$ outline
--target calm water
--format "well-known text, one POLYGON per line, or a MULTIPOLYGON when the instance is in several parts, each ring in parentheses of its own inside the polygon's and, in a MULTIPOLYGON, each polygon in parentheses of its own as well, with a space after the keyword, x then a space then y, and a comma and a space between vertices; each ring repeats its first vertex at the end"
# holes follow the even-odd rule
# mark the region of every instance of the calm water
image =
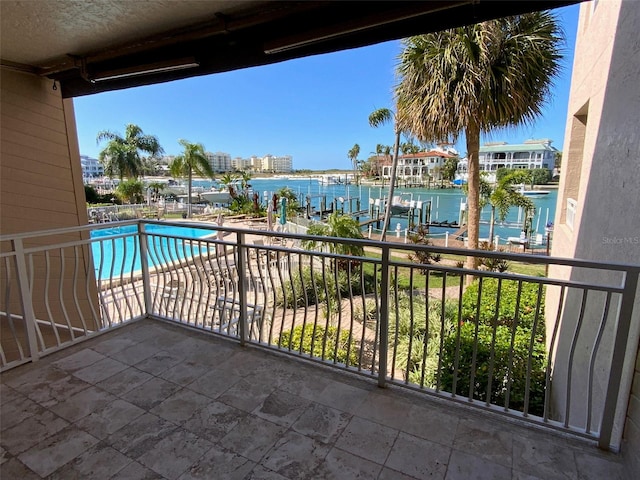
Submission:
MULTIPOLYGON (((361 209, 368 209, 370 199, 384 198, 387 194, 387 188, 349 185, 322 185, 316 178, 272 178, 270 179, 255 179, 250 182, 253 190, 259 194, 262 202, 271 197, 274 192, 286 186, 298 194, 299 198, 312 197, 312 205, 319 210, 320 196, 326 196, 327 209, 330 202, 341 197, 345 199, 351 197, 360 199, 361 209)), ((404 199, 432 202, 431 217, 432 222, 458 221, 460 214, 460 206, 466 199, 461 189, 450 189, 396 188, 395 195, 402 195, 404 199)), ((531 198, 536 206, 536 215, 533 220, 534 232, 544 234, 544 229, 547 222, 554 222, 557 197, 557 189, 550 189, 548 195, 531 198)), ((495 233, 503 239, 519 236, 520 228, 508 225, 519 221, 519 210, 514 207, 510 211, 504 225, 496 224, 495 233)), ((480 237, 487 237, 489 232, 490 207, 485 207, 482 212, 480 231, 480 237)), ((389 229, 394 230, 399 222, 402 230, 407 227, 407 219, 393 217, 389 229)), ((430 233, 443 238, 445 230, 451 233, 456 229, 432 227, 430 233)), ((195 180, 194 185, 211 188, 211 181, 195 180)), ((361 222, 366 217, 360 217, 361 222)), ((353 205, 355 211, 355 199, 353 205)))
MULTIPOLYGON (((106 228, 92 231, 91 239, 101 239, 92 243, 92 251, 96 276, 101 279, 106 279, 130 273, 141 269, 141 258, 138 240, 136 236, 137 230, 136 224, 127 226, 106 228), (113 238, 115 236, 124 234, 128 236, 113 238)), ((146 224, 146 231, 151 234, 149 238, 149 262, 150 266, 158 265, 175 259, 193 255, 199 252, 199 248, 185 245, 183 241, 171 239, 158 235, 178 236, 192 238, 201 238, 209 235, 216 234, 214 230, 194 228, 146 224)))

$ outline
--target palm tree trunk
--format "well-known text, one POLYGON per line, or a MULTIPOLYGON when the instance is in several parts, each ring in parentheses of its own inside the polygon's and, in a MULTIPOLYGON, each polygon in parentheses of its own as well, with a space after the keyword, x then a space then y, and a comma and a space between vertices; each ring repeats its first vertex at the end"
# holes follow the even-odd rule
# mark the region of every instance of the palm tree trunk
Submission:
POLYGON ((396 182, 398 158, 400 138, 400 131, 397 129, 394 147, 394 154, 392 162, 391 176, 390 180, 387 203, 386 206, 382 232, 381 235, 381 241, 386 241, 386 235, 391 216, 391 204, 393 197, 396 182))
POLYGON ((494 233, 495 221, 495 206, 491 204, 490 230, 489 235, 489 246, 493 246, 494 233))
MULTIPOLYGON (((479 245, 480 191, 479 158, 480 128, 472 119, 467 127, 465 132, 466 136, 466 140, 468 164, 468 178, 467 182, 468 190, 468 200, 467 204, 468 220, 468 248, 477 250, 479 245)), ((466 264, 468 269, 477 269, 478 257, 468 256, 466 264)))
POLYGON ((192 203, 191 205, 192 199, 191 201, 192 195, 192 171, 191 167, 189 167, 188 172, 188 218, 192 218, 192 203))

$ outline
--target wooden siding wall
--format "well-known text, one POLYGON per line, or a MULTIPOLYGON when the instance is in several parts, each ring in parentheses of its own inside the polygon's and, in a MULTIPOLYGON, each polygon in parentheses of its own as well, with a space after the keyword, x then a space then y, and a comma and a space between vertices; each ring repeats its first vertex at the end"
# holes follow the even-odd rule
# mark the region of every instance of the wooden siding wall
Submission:
MULTIPOLYGON (((53 90, 53 81, 32 75, 0 68, 0 232, 4 235, 87 224, 87 214, 72 100, 62 100, 59 87, 53 90)), ((1 310, 22 314, 17 302, 19 298, 13 262, 5 262, 0 268, 0 288, 3 298, 1 310)), ((89 301, 97 308, 97 294, 89 256, 85 253, 80 260, 78 291, 80 295, 81 312, 90 312, 89 301), (90 279, 88 293, 86 278, 90 279)), ((44 310, 42 286, 44 282, 45 263, 44 254, 36 254, 33 261, 34 283, 34 309, 38 318, 44 310)), ((49 272, 50 290, 56 292, 62 283, 67 297, 73 271, 60 272, 60 262, 53 261, 49 272)), ((8 318, 1 318, 0 323, 0 334, 5 355, 11 360, 17 352, 15 339, 9 328, 8 318)), ((86 238, 86 234, 74 233, 48 238, 42 237, 25 244, 25 247, 80 240, 86 238)), ((52 302, 50 310, 56 323, 64 323, 61 305, 52 302)), ((75 326, 82 326, 79 316, 76 312, 71 323, 75 326)), ((1 247, 5 252, 10 246, 4 241, 1 247)), ((53 257, 59 257, 61 252, 52 252, 53 257)))
POLYGON ((61 99, 60 89, 54 90, 52 81, 34 76, 0 69, 1 110, 0 115, 1 162, 0 179, 0 201, 1 215, 0 228, 4 234, 87 224, 87 218, 73 107, 72 101, 61 99))

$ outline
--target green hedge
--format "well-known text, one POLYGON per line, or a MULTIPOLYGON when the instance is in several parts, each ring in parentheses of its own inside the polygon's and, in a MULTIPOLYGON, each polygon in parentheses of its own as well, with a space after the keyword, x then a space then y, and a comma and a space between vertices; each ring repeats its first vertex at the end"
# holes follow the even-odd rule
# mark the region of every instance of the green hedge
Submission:
MULTIPOLYGON (((492 350, 492 344, 494 354, 491 387, 490 402, 501 406, 505 405, 508 382, 511 381, 511 391, 509 399, 509 408, 523 411, 526 389, 526 377, 529 359, 529 348, 531 340, 531 331, 517 328, 515 332, 512 363, 509 362, 510 358, 512 335, 511 329, 504 326, 497 326, 494 340, 492 327, 485 325, 478 325, 476 362, 472 393, 474 399, 486 401, 492 350), (509 365, 513 365, 510 372, 509 365)), ((456 331, 445 339, 442 359, 443 369, 441 373, 441 388, 446 391, 453 391, 454 368, 458 349, 458 375, 455 393, 467 397, 470 391, 471 371, 475 338, 475 323, 464 323, 460 329, 459 350, 456 331)), ((529 413, 536 415, 543 415, 546 356, 544 342, 534 341, 531 359, 531 375, 529 399, 529 413)))
MULTIPOLYGON (((477 304, 479 284, 477 280, 468 287, 463 294, 462 307, 462 320, 473 322, 477 320, 482 324, 492 326, 496 319, 496 310, 498 302, 498 280, 493 278, 485 278, 482 282, 482 292, 481 305, 478 318, 477 304)), ((515 313, 517 304, 518 282, 511 280, 503 280, 500 290, 499 305, 497 324, 511 327, 516 317, 515 313)), ((532 329, 536 316, 536 306, 538 295, 539 283, 523 282, 520 296, 518 322, 518 327, 532 329)), ((538 335, 544 335, 544 291, 543 289, 538 316, 538 335)))
POLYGON ((277 305, 287 308, 304 307, 324 303, 333 306, 337 301, 339 292, 341 298, 347 298, 352 295, 360 295, 364 293, 371 293, 375 291, 375 276, 371 273, 364 272, 360 269, 352 269, 349 276, 347 271, 341 270, 337 272, 337 285, 336 281, 336 274, 328 265, 323 273, 319 267, 313 271, 313 279, 310 267, 306 267, 300 272, 293 273, 292 280, 286 281, 278 293, 276 301, 277 305), (364 275, 364 292, 363 287, 362 275, 364 275))
POLYGON ((293 331, 283 331, 280 336, 279 341, 281 348, 296 351, 300 351, 315 357, 339 363, 347 364, 348 358, 348 365, 357 365, 359 358, 359 349, 358 344, 353 338, 349 344, 349 330, 343 330, 339 331, 337 327, 329 326, 327 328, 317 325, 309 324, 304 327, 300 326, 295 327, 293 331))
POLYGON ((468 397, 469 393, 474 344, 476 340, 475 332, 477 323, 477 346, 475 376, 472 391, 473 398, 485 401, 489 395, 487 390, 492 350, 494 355, 490 399, 491 403, 504 406, 508 381, 512 381, 508 407, 523 411, 526 386, 525 382, 529 359, 531 363, 528 412, 541 416, 544 402, 546 366, 546 358, 544 308, 544 289, 541 293, 536 332, 533 332, 538 298, 539 285, 535 283, 522 283, 519 304, 518 299, 518 282, 514 280, 503 280, 500 291, 498 309, 498 279, 483 279, 479 315, 476 306, 478 297, 479 279, 470 285, 462 296, 462 324, 445 339, 442 354, 441 389, 452 392, 456 352, 458 356, 458 378, 454 392, 468 397), (530 360, 529 349, 533 338, 533 348, 530 360), (516 324, 516 308, 518 304, 518 319, 516 324), (510 364, 510 351, 513 357, 510 364))
POLYGON ((499 168, 496 172, 496 180, 499 181, 507 175, 515 171, 521 172, 525 172, 529 177, 528 183, 536 185, 543 185, 548 183, 552 179, 552 175, 550 171, 546 168, 524 169, 499 168))

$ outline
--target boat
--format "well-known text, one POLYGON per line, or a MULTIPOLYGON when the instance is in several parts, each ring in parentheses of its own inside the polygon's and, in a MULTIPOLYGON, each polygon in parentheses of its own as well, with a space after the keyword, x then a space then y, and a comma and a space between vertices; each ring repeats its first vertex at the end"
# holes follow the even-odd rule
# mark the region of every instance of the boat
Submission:
POLYGON ((411 200, 406 200, 402 198, 402 195, 394 196, 392 200, 390 209, 391 215, 398 216, 407 214, 412 207, 412 202, 413 194, 402 194, 405 195, 409 195, 411 200))
POLYGON ((522 184, 521 183, 519 193, 527 197, 537 197, 547 195, 550 193, 548 190, 541 190, 525 189, 524 185, 522 184))
POLYGON ((226 204, 231 203, 231 196, 229 191, 210 191, 204 192, 199 194, 202 199, 210 203, 215 204, 226 204))

